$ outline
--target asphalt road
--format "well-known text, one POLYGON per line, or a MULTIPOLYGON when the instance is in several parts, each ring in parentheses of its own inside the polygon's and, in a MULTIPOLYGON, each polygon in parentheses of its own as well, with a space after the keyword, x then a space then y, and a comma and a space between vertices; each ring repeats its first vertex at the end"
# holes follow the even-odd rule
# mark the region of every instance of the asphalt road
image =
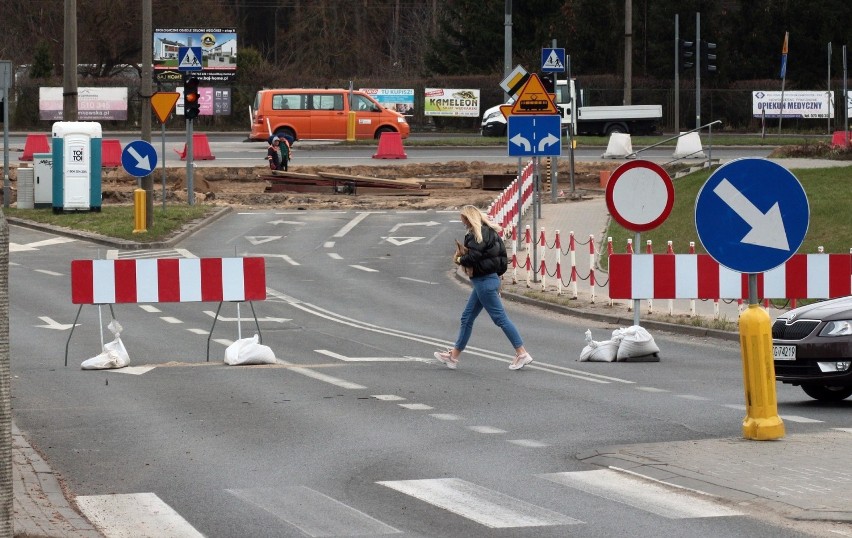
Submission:
MULTIPOLYGON (((449 273, 448 248, 463 230, 455 212, 264 211, 231 214, 169 250, 121 252, 13 226, 10 247, 12 402, 15 421, 93 517, 103 517, 114 535, 143 535, 140 508, 160 514, 148 527, 150 536, 538 536, 802 536, 801 531, 780 526, 764 514, 685 491, 656 491, 653 485, 577 461, 576 454, 607 446, 741 436, 742 373, 737 343, 655 333, 663 357, 660 363, 577 363, 586 328, 602 334, 614 327, 513 304, 507 306, 536 362, 518 372, 507 370, 513 352, 504 337, 483 315, 458 370, 449 370, 432 359, 432 352, 451 344, 468 290, 449 273), (265 256, 269 299, 255 304, 264 342, 283 364, 234 368, 221 363, 225 346, 237 338, 236 305, 223 306, 207 363, 205 352, 216 304, 196 303, 115 306, 133 368, 114 371, 81 371, 78 364, 101 351, 99 324, 108 322, 110 309, 85 306, 69 347, 69 367, 63 366, 68 327, 78 310, 69 300, 70 259, 186 256, 213 257, 265 256)), ((813 432, 848 425, 845 407, 807 404, 799 393, 786 393, 779 410, 802 420, 786 421, 788 433, 813 432)), ((241 336, 254 334, 250 308, 241 306, 241 336)))

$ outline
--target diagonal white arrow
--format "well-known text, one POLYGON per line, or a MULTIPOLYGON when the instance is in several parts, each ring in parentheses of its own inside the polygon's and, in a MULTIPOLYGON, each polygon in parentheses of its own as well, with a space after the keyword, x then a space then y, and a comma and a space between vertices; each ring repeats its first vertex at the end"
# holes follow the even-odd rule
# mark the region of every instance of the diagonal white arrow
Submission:
POLYGON ((247 240, 255 246, 264 243, 276 240, 282 238, 282 236, 245 236, 247 240))
POLYGON ((538 151, 540 152, 544 151, 547 147, 556 143, 560 142, 560 138, 556 137, 552 133, 548 133, 545 137, 540 140, 538 147, 538 151))
POLYGON ((777 202, 764 214, 744 195, 726 179, 724 179, 712 190, 752 228, 742 239, 741 242, 758 246, 783 250, 790 250, 786 232, 778 203, 777 202))
MULTIPOLYGON (((57 330, 67 330, 72 328, 75 324, 62 324, 56 321, 49 317, 45 316, 41 316, 38 318, 47 324, 43 325, 36 325, 35 327, 57 330)), ((78 327, 81 324, 77 324, 78 327)))
POLYGON ((141 169, 150 171, 151 169, 149 158, 147 155, 144 157, 140 154, 131 146, 127 148, 129 154, 137 161, 136 166, 141 169))
POLYGON ((509 140, 514 144, 523 147, 525 151, 529 152, 532 146, 529 140, 524 137, 519 133, 514 136, 509 140))
POLYGON ((424 238, 422 237, 385 237, 386 241, 397 246, 401 246, 424 238))

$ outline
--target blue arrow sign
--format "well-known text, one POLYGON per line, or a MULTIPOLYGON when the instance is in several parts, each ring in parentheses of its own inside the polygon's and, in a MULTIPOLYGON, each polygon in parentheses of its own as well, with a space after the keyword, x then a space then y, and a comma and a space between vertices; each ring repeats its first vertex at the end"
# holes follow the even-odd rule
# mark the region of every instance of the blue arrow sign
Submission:
POLYGON ((178 70, 182 72, 187 71, 200 71, 203 69, 202 56, 202 50, 200 46, 198 47, 179 47, 178 58, 178 70))
POLYGON ((801 246, 809 226, 809 205, 804 189, 796 177, 782 166, 766 159, 746 158, 729 162, 715 171, 702 186, 695 203, 695 224, 700 241, 712 258, 727 268, 744 273, 762 273, 785 263, 801 246))
POLYGON ((562 145, 561 140, 561 117, 557 115, 513 115, 508 118, 508 155, 512 157, 539 156, 556 157, 561 156, 562 145))
POLYGON ((543 48, 541 56, 541 70, 544 72, 562 72, 566 71, 565 50, 564 48, 543 48))
POLYGON ((121 159, 123 168, 130 174, 137 177, 143 177, 151 174, 156 167, 157 161, 157 155, 153 146, 145 140, 136 140, 127 144, 122 152, 121 159))

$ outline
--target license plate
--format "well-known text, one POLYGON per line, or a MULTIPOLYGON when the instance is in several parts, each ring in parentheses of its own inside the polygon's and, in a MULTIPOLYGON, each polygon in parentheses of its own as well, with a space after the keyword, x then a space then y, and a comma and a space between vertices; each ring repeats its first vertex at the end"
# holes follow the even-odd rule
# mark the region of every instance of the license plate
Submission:
POLYGON ((774 360, 778 360, 782 361, 789 360, 796 360, 796 346, 792 345, 773 345, 773 352, 774 360))

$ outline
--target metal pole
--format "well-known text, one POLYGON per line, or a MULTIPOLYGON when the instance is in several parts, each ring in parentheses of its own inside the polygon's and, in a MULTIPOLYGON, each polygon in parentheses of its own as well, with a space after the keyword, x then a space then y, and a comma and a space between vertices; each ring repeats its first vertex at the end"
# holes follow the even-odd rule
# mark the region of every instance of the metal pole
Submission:
POLYGON ((849 112, 849 102, 847 78, 847 57, 846 53, 847 49, 846 45, 843 45, 842 50, 843 72, 843 99, 845 104, 844 107, 844 137, 847 147, 849 144, 848 126, 849 112))
POLYGON ((624 105, 632 105, 632 0, 625 0, 625 37, 624 60, 624 105))
MULTIPOLYGON (((505 0, 504 33, 504 77, 506 77, 512 72, 512 0, 505 0)), ((508 101, 511 96, 506 92, 504 101, 508 101)))
MULTIPOLYGON (((152 0, 142 0, 142 23, 141 58, 142 62, 141 69, 140 94, 141 100, 140 117, 141 139, 151 143, 151 114, 152 76, 153 53, 152 32, 152 0)), ((151 229, 153 225, 154 185, 153 174, 149 174, 141 178, 140 186, 146 191, 146 229, 151 229)), ((166 155, 163 151, 163 160, 166 155)))
MULTIPOLYGON (((554 157, 550 160, 552 164, 550 177, 551 185, 551 203, 557 203, 558 171, 558 157, 554 157)), ((553 85, 554 93, 558 93, 557 89, 558 81, 558 77, 556 71, 553 74, 553 85)), ((559 135, 560 141, 560 147, 562 142, 561 131, 561 109, 557 106, 557 113, 560 114, 560 131, 559 135)), ((557 39, 552 39, 552 48, 557 49, 557 39)), ((570 86, 569 88, 569 94, 570 92, 570 86)))
POLYGON ((77 121, 78 113, 77 56, 77 27, 76 0, 65 0, 64 44, 63 75, 63 121, 77 121))
POLYGON ((831 134, 831 117, 834 110, 831 89, 831 67, 832 45, 829 41, 827 49, 827 55, 828 59, 827 64, 827 82, 828 104, 829 107, 827 123, 827 134, 831 134))
POLYGON ((674 63, 675 67, 674 74, 674 126, 675 134, 679 134, 679 119, 680 109, 679 88, 680 84, 679 75, 679 15, 675 14, 675 48, 674 63))
POLYGON ((523 191, 522 168, 522 161, 520 157, 518 159, 518 169, 517 178, 518 184, 517 209, 517 238, 519 245, 521 240, 522 224, 522 197, 523 191))
POLYGON ((575 108, 578 102, 575 95, 574 85, 571 74, 571 55, 566 55, 567 81, 570 103, 570 108, 568 132, 569 152, 569 168, 571 191, 572 197, 575 192, 574 141, 574 131, 573 129, 575 113, 575 108))
POLYGON ((163 212, 166 208, 166 165, 165 138, 166 134, 165 129, 165 124, 161 122, 161 141, 162 139, 161 151, 162 159, 161 157, 162 165, 162 202, 163 212))
POLYGON ((187 193, 188 203, 191 207, 194 203, 193 166, 193 124, 194 120, 187 120, 186 166, 187 186, 187 193))
POLYGON ((533 251, 533 282, 539 282, 537 270, 538 264, 538 248, 536 248, 537 234, 537 224, 540 217, 539 198, 539 190, 540 158, 536 156, 532 158, 533 164, 533 183, 534 187, 533 194, 533 232, 531 244, 533 251))
POLYGON ((8 117, 10 86, 12 66, 11 61, 0 61, 0 69, 3 69, 0 73, 0 81, 3 85, 1 89, 3 100, 3 142, 4 149, 3 152, 3 193, 4 207, 8 208, 10 204, 9 156, 9 126, 8 117))
MULTIPOLYGON (((640 313, 641 303, 640 299, 634 299, 634 319, 633 323, 635 327, 640 325, 640 313)), ((641 240, 641 233, 636 231, 635 235, 633 255, 642 255, 641 240)))
POLYGON ((700 72, 701 74, 700 27, 700 13, 696 13, 696 31, 695 50, 696 94, 696 123, 695 128, 697 129, 701 127, 701 80, 700 72))

